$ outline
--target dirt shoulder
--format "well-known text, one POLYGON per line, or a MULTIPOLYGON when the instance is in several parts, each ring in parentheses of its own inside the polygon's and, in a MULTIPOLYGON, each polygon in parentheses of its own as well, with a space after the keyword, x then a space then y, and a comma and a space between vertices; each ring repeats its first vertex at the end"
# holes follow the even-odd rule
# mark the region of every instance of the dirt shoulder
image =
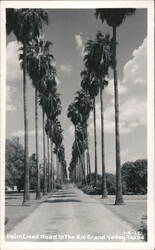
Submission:
POLYGON ((22 205, 23 199, 23 195, 24 194, 15 192, 13 193, 7 193, 5 196, 5 214, 6 222, 7 222, 5 226, 5 232, 8 232, 13 229, 15 225, 31 214, 43 201, 47 199, 48 196, 41 196, 43 197, 39 200, 36 200, 36 194, 34 193, 30 193, 30 201, 29 205, 25 206, 22 205))
POLYGON ((102 200, 101 195, 92 195, 90 196, 95 198, 93 199, 97 199, 102 203, 110 210, 113 212, 122 219, 131 225, 136 231, 139 226, 141 222, 142 217, 147 214, 147 199, 146 195, 124 195, 124 205, 114 205, 115 201, 115 196, 111 195, 109 195, 107 199, 103 199, 102 200))

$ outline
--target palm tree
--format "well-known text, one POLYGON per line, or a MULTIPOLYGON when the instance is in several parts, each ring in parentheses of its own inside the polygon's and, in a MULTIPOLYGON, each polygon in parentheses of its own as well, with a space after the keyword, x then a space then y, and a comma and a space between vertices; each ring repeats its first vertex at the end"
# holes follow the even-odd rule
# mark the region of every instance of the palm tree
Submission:
POLYGON ((48 134, 51 141, 51 167, 49 171, 51 173, 49 176, 50 180, 49 178, 50 187, 49 187, 51 191, 52 185, 55 184, 51 182, 53 182, 53 172, 54 174, 53 167, 53 129, 55 120, 57 117, 57 116, 61 114, 61 110, 62 108, 61 104, 60 95, 57 91, 56 86, 56 82, 55 77, 52 79, 47 81, 46 86, 47 86, 46 99, 45 111, 48 119, 48 134))
POLYGON ((47 185, 47 191, 50 192, 51 192, 51 179, 50 181, 51 175, 51 170, 50 161, 50 157, 49 153, 50 155, 49 144, 50 130, 51 128, 49 119, 47 118, 45 125, 45 129, 47 137, 47 169, 48 175, 47 173, 48 178, 47 185))
POLYGON ((75 99, 73 103, 72 103, 68 106, 68 110, 67 117, 70 118, 70 119, 74 126, 74 132, 75 140, 75 144, 74 148, 77 148, 77 154, 79 157, 81 164, 81 165, 84 171, 84 163, 82 158, 82 154, 79 147, 78 140, 79 138, 77 137, 78 133, 77 134, 79 125, 81 122, 81 117, 79 113, 78 108, 76 106, 75 99))
POLYGON ((14 33, 17 39, 17 41, 22 43, 23 47, 23 89, 24 121, 24 165, 25 169, 24 180, 24 186, 23 205, 27 203, 28 202, 30 198, 29 193, 29 174, 28 153, 28 128, 27 107, 27 84, 26 80, 27 58, 26 60, 27 52, 27 44, 34 38, 40 34, 40 30, 42 29, 42 24, 44 23, 48 24, 48 19, 47 12, 46 12, 42 9, 7 9, 6 12, 6 24, 7 34, 14 33))
POLYGON ((37 179, 36 199, 40 199, 40 175, 39 168, 38 141, 38 91, 41 91, 41 85, 44 80, 44 78, 48 76, 50 79, 52 74, 55 74, 55 69, 52 65, 52 60, 53 62, 54 58, 49 52, 50 47, 52 43, 48 41, 45 41, 42 36, 38 37, 37 37, 30 42, 28 47, 27 60, 27 70, 29 75, 32 80, 32 83, 35 89, 35 129, 36 149, 36 158, 37 178, 37 179))
MULTIPOLYGON (((92 73, 90 68, 87 68, 87 64, 85 70, 81 72, 82 82, 81 80, 81 85, 84 90, 89 93, 91 100, 92 98, 93 104, 93 112, 94 130, 94 145, 95 167, 95 182, 94 184, 96 187, 97 183, 97 175, 98 171, 97 162, 97 141, 96 124, 96 101, 95 99, 98 94, 99 90, 99 85, 97 80, 96 82, 96 79, 93 73, 92 73)), ((86 60, 85 58, 84 60, 86 60)))
POLYGON ((100 92, 101 115, 101 148, 102 154, 101 152, 102 164, 102 198, 106 198, 107 196, 106 178, 105 165, 104 144, 104 126, 103 105, 103 90, 105 86, 107 86, 108 82, 104 78, 108 75, 108 71, 110 64, 111 66, 111 49, 112 51, 111 41, 108 34, 104 37, 100 31, 96 34, 95 40, 90 40, 87 42, 85 50, 86 54, 84 58, 85 64, 88 69, 95 75, 96 80, 99 84, 100 92))
POLYGON ((120 205, 124 203, 123 199, 122 190, 121 170, 120 151, 120 145, 119 124, 119 108, 118 93, 118 89, 117 68, 116 47, 117 43, 116 32, 116 28, 120 26, 123 23, 127 16, 131 15, 135 13, 135 9, 127 9, 123 8, 125 9, 96 9, 95 15, 96 17, 101 19, 102 23, 105 21, 111 28, 112 26, 113 34, 113 68, 114 84, 115 104, 115 134, 116 154, 116 198, 115 203, 116 205, 120 205))
MULTIPOLYGON (((70 118, 74 125, 75 129, 75 142, 77 147, 80 160, 82 165, 84 177, 85 182, 86 181, 85 174, 85 151, 87 148, 87 156, 89 159, 89 151, 88 140, 87 125, 87 121, 89 117, 90 112, 92 108, 92 102, 88 93, 85 92, 84 89, 79 89, 81 90, 77 91, 76 96, 73 103, 69 105, 68 110, 68 117, 70 118)), ((76 168, 74 169, 75 173, 76 173, 76 168)))
POLYGON ((56 155, 57 175, 57 180, 59 181, 61 180, 60 175, 60 166, 59 162, 60 164, 59 158, 60 160, 59 155, 59 151, 61 147, 63 139, 63 135, 62 133, 63 131, 60 123, 57 118, 56 118, 53 125, 53 133, 52 135, 53 141, 55 145, 54 151, 56 155))
POLYGON ((75 98, 75 106, 78 110, 78 111, 81 116, 81 126, 83 129, 83 144, 84 142, 83 149, 83 158, 85 155, 85 149, 87 149, 87 158, 88 156, 87 162, 88 162, 90 157, 89 156, 89 149, 88 136, 88 132, 87 130, 88 124, 87 124, 90 113, 90 112, 93 108, 92 100, 91 99, 89 93, 84 90, 85 89, 79 89, 81 90, 77 91, 77 94, 75 98))

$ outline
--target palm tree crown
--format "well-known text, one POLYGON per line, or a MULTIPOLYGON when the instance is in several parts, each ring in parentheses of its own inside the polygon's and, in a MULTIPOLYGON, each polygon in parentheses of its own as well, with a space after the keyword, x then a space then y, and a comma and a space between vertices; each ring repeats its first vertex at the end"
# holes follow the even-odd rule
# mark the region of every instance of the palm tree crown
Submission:
POLYGON ((104 20, 109 26, 116 26, 116 27, 120 26, 123 22, 125 20, 126 16, 133 15, 135 13, 135 9, 133 8, 108 8, 104 9, 96 9, 96 10, 95 14, 96 18, 100 18, 103 24, 104 20))

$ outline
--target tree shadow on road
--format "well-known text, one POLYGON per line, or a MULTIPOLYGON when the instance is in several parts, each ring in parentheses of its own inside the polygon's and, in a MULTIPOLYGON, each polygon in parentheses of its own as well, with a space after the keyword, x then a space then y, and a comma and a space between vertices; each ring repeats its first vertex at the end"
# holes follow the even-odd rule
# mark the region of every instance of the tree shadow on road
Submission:
POLYGON ((74 195, 53 195, 48 198, 64 198, 77 197, 74 195))
POLYGON ((80 200, 74 199, 56 199, 52 200, 47 200, 42 202, 45 203, 55 203, 68 202, 76 202, 74 203, 78 202, 82 202, 80 200))
POLYGON ((14 199, 19 199, 19 197, 6 197, 5 200, 14 199))

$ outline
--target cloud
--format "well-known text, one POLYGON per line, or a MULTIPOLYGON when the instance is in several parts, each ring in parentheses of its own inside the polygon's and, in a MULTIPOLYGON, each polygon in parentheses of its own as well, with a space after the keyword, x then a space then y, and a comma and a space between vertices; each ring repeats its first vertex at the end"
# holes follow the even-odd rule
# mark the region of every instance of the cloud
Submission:
MULTIPOLYGON (((131 98, 127 98, 127 100, 120 105, 120 123, 119 121, 120 134, 126 134, 130 133, 134 129, 140 126, 144 126, 146 123, 146 116, 147 112, 146 107, 146 101, 141 97, 129 97, 131 98)), ((115 129, 115 123, 114 119, 115 119, 114 105, 110 106, 109 106, 105 109, 104 116, 104 128, 106 133, 114 133, 115 129)), ((101 126, 100 111, 100 105, 98 102, 96 105, 96 124, 98 133, 100 133, 101 126)), ((93 117, 91 114, 89 121, 89 133, 92 134, 93 132, 93 117)))
MULTIPOLYGON (((111 95, 114 95, 114 80, 113 79, 109 79, 108 81, 108 85, 105 89, 106 92, 111 95)), ((118 88, 119 96, 127 93, 128 91, 127 87, 123 85, 123 82, 118 79, 118 88)))
POLYGON ((72 71, 72 66, 69 64, 61 64, 59 70, 62 72, 68 74, 66 75, 70 75, 72 71))
MULTIPOLYGON (((146 125, 147 109, 146 96, 146 92, 144 89, 145 83, 146 85, 147 74, 146 70, 147 66, 146 47, 146 40, 145 38, 142 44, 138 49, 133 51, 132 55, 133 55, 132 59, 127 62, 124 67, 123 74, 123 81, 118 80, 118 84, 119 88, 118 90, 119 94, 119 116, 120 120, 119 125, 121 134, 127 134, 131 132, 136 128, 146 125)), ((114 133, 115 129, 115 125, 114 96, 114 88, 113 79, 109 79, 109 85, 105 88, 106 92, 112 97, 110 100, 110 106, 106 106, 104 113, 104 127, 106 133, 114 133)), ((101 127, 100 112, 100 105, 101 104, 97 103, 96 108, 96 121, 98 132, 99 134, 101 127)), ((89 127, 90 135, 93 131, 93 117, 91 114, 89 121, 89 127)))
POLYGON ((70 125, 67 131, 66 136, 74 136, 74 126, 72 125, 70 125))
POLYGON ((83 33, 79 33, 81 34, 76 34, 75 37, 76 43, 76 47, 78 50, 82 48, 83 48, 83 38, 82 37, 83 33))
POLYGON ((60 83, 61 83, 59 78, 56 76, 55 79, 58 86, 60 83))
MULTIPOLYGON (((118 92, 121 97, 125 95, 130 91, 128 90, 133 90, 135 86, 140 86, 140 89, 147 85, 147 39, 145 38, 143 42, 137 49, 133 51, 132 55, 132 59, 131 59, 124 65, 123 72, 123 78, 122 80, 118 79, 118 92)), ((109 83, 105 90, 109 95, 114 96, 114 84, 113 79, 109 79, 108 81, 109 83)))
POLYGON ((6 111, 16 111, 16 107, 15 106, 12 102, 12 100, 13 96, 12 98, 13 93, 17 92, 16 91, 16 88, 8 85, 6 87, 6 111))
POLYGON ((20 55, 19 48, 22 46, 15 41, 12 41, 7 44, 6 53, 6 76, 7 82, 11 82, 11 84, 15 81, 16 81, 22 78, 22 71, 20 67, 19 58, 19 53, 20 55))
POLYGON ((80 33, 75 35, 76 48, 79 52, 80 51, 81 56, 85 55, 84 54, 84 44, 83 33, 82 32, 80 33))
MULTIPOLYGON (((24 137, 24 130, 20 130, 18 131, 14 132, 13 131, 12 136, 24 137)), ((32 136, 35 136, 35 130, 29 130, 28 134, 32 136)), ((43 131, 41 130, 43 129, 39 129, 38 131, 38 135, 41 136, 42 136, 43 131)))
POLYGON ((128 161, 129 157, 129 150, 127 149, 123 149, 125 150, 121 150, 120 155, 121 153, 121 161, 124 162, 128 161))
POLYGON ((127 86, 131 86, 131 84, 140 85, 146 85, 147 81, 147 39, 145 38, 142 44, 137 49, 133 51, 132 55, 132 59, 127 62, 124 67, 123 72, 123 83, 127 86))

